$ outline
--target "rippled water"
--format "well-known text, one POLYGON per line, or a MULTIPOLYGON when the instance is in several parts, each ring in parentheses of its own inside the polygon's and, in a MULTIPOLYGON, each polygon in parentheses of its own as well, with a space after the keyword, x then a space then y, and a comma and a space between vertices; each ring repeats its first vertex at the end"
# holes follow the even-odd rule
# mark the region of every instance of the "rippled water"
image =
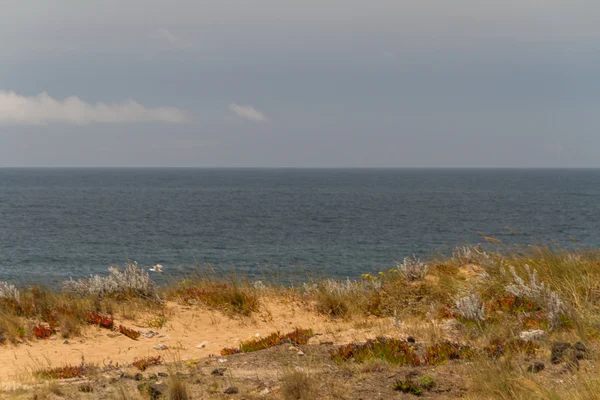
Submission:
POLYGON ((444 251, 457 244, 481 242, 480 232, 506 242, 531 243, 555 241, 562 245, 597 246, 600 235, 600 170, 400 170, 238 169, 0 169, 0 279, 52 281, 95 273, 105 273, 109 265, 132 259, 143 265, 162 263, 168 271, 183 273, 207 261, 218 267, 234 267, 251 275, 280 269, 302 274, 306 271, 335 276, 356 276, 377 266, 388 267, 404 256, 444 251), (506 226, 510 227, 520 235, 516 237, 506 226))

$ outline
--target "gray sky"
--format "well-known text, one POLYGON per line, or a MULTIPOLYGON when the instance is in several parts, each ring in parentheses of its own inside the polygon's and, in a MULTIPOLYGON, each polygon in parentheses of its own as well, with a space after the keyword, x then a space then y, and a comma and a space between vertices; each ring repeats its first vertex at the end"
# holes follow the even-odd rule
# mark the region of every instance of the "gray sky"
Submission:
POLYGON ((588 0, 451 0, 285 0, 101 0, 0 0, 0 166, 157 166, 474 167, 600 167, 600 2, 588 0))

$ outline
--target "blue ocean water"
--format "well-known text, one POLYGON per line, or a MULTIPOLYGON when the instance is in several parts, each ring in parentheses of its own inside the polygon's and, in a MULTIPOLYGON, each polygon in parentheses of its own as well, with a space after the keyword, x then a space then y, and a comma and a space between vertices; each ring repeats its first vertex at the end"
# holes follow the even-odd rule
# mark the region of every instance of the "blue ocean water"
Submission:
POLYGON ((173 274, 185 273, 208 261, 218 268, 231 268, 254 276, 275 271, 293 271, 297 275, 312 273, 339 277, 356 276, 379 267, 388 268, 405 256, 447 252, 455 245, 483 242, 480 232, 508 243, 528 244, 553 241, 564 246, 597 246, 600 235, 600 170, 517 170, 355 169, 0 169, 0 280, 40 281, 49 283, 93 273, 105 274, 110 265, 136 259, 143 266, 160 263, 173 274))

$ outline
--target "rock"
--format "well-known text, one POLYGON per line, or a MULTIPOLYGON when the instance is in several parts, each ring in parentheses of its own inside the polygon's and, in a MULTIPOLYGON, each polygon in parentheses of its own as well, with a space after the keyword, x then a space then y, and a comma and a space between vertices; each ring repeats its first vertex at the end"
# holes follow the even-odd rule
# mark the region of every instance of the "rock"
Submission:
POLYGON ((228 369, 224 368, 215 368, 211 373, 212 375, 217 376, 223 376, 225 372, 228 369))
POLYGON ((266 388, 262 390, 259 393, 259 395, 264 396, 270 393, 272 391, 268 388, 266 388))
POLYGON ((164 396, 162 395, 168 391, 166 385, 157 383, 151 384, 146 383, 138 385, 138 389, 141 393, 145 393, 149 399, 157 400, 164 396))
POLYGON ((576 342, 573 346, 576 350, 583 353, 587 352, 587 348, 584 344, 580 342, 576 342))
POLYGON ((162 338, 167 340, 171 338, 170 336, 166 334, 163 334, 158 336, 160 338, 162 338))
POLYGON ((572 347, 570 343, 564 342, 553 342, 551 352, 551 361, 553 364, 557 364, 565 360, 570 353, 572 353, 572 347))
POLYGON ((140 333, 143 337, 147 338, 151 338, 159 334, 158 333, 158 332, 150 330, 144 330, 140 331, 140 333))
POLYGON ((410 336, 408 336, 407 341, 407 342, 411 343, 415 343, 416 341, 414 337, 410 336))
POLYGON ((205 348, 208 343, 209 342, 204 341, 202 342, 195 347, 201 349, 205 348))
POLYGON ((158 372, 157 375, 160 377, 167 377, 170 376, 166 373, 162 372, 158 372))
POLYGON ((167 350, 168 348, 168 346, 164 344, 161 343, 156 345, 155 344, 154 349, 159 350, 167 350))
POLYGON ((545 369, 545 363, 541 361, 534 361, 533 363, 528 366, 527 371, 530 372, 537 373, 545 369))
POLYGON ((70 344, 70 342, 66 339, 62 341, 62 344, 70 344))
POLYGON ((140 373, 136 373, 134 376, 134 380, 139 381, 143 380, 143 375, 140 373))
POLYGON ((535 341, 543 339, 547 337, 548 335, 545 331, 537 329, 533 329, 535 330, 522 331, 519 336, 521 340, 530 341, 535 341))
POLYGON ((254 336, 257 338, 258 338, 262 335, 260 333, 256 333, 254 336))
POLYGON ((306 354, 301 350, 300 349, 297 353, 298 356, 303 356, 306 354))
POLYGON ((228 360, 223 358, 219 358, 218 361, 218 362, 223 363, 228 361, 228 360))
POLYGON ((56 335, 52 335, 49 339, 50 340, 57 340, 57 336, 56 335))
POLYGON ((235 394, 239 393, 239 389, 236 387, 229 387, 223 392, 226 394, 235 394))
POLYGON ((294 346, 291 346, 287 349, 290 351, 296 351, 300 350, 298 348, 294 346))

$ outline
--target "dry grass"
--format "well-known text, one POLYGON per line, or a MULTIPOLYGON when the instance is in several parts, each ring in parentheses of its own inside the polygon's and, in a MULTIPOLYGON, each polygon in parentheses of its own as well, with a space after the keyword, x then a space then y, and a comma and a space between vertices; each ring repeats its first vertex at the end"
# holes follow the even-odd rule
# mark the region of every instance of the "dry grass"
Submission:
MULTIPOLYGON (((582 342, 592 349, 588 356, 590 364, 599 361, 595 351, 600 341, 600 249, 567 250, 553 247, 498 247, 496 252, 468 246, 454 251, 452 256, 439 256, 424 261, 423 274, 410 274, 410 280, 401 268, 365 275, 354 281, 323 280, 292 287, 276 284, 258 284, 233 276, 225 278, 214 273, 206 273, 156 289, 157 297, 191 306, 205 306, 230 315, 249 317, 261 310, 261 298, 291 299, 337 322, 354 322, 357 329, 363 327, 357 321, 394 321, 386 334, 393 336, 399 332, 417 337, 422 344, 414 348, 402 339, 385 339, 339 347, 333 355, 339 361, 353 359, 367 364, 373 361, 413 366, 443 365, 447 362, 467 364, 461 360, 470 359, 468 398, 526 399, 596 399, 600 384, 600 375, 594 370, 581 370, 559 385, 549 384, 537 375, 527 372, 525 364, 535 357, 548 358, 551 341, 582 342), (518 338, 521 331, 542 329, 549 335, 545 341, 527 342, 518 338)), ((36 286, 19 290, 18 296, 0 298, 0 343, 19 343, 29 340, 44 340, 55 334, 67 338, 79 336, 89 324, 114 330, 115 318, 126 319, 157 328, 166 326, 169 316, 161 302, 131 293, 120 293, 117 299, 110 296, 76 296, 36 286)), ((311 398, 316 391, 313 375, 295 371, 284 376, 280 382, 285 398, 311 398)), ((276 333, 267 337, 242 343, 239 349, 224 349, 226 354, 263 350, 286 340, 297 343, 286 335, 276 333)), ((56 379, 84 375, 84 366, 67 366, 57 369, 38 371, 38 375, 56 379)), ((397 381, 399 390, 410 390, 409 382, 402 378, 397 381)), ((122 326, 121 332, 135 339, 139 332, 122 326)), ((185 393, 185 384, 171 382, 177 393, 185 393)), ((415 380, 414 384, 421 388, 426 387, 415 380)))
POLYGON ((285 374, 281 379, 281 387, 283 396, 287 400, 310 400, 318 398, 316 388, 318 380, 314 377, 302 372, 295 371, 285 374))

